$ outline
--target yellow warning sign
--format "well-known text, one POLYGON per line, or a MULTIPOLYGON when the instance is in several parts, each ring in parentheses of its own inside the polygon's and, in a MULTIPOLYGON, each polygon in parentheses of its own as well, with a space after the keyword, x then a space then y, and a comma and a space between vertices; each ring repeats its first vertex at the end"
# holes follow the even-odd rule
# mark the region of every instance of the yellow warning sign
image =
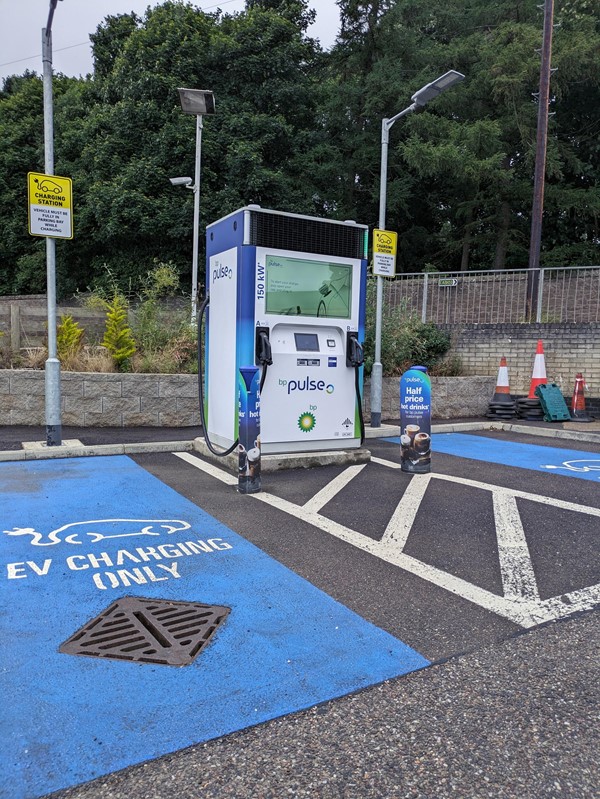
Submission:
POLYGON ((29 231, 30 235, 59 238, 73 239, 72 201, 72 182, 69 178, 32 172, 28 172, 28 205, 29 231))
POLYGON ((375 229, 373 235, 373 275, 393 277, 395 274, 395 269, 397 246, 397 233, 391 231, 375 229))

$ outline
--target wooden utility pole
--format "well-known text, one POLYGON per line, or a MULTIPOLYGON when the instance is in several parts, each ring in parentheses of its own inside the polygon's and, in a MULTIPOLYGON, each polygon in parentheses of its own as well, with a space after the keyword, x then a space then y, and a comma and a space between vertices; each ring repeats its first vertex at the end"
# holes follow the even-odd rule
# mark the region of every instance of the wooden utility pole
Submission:
POLYGON ((554 0, 545 0, 544 7, 544 17, 543 40, 541 55, 541 65, 538 102, 538 114, 535 168, 529 258, 527 288, 527 315, 530 321, 534 321, 537 316, 537 295, 539 280, 539 272, 545 177, 549 107, 550 82, 552 70, 551 65, 551 58, 554 6, 554 0))

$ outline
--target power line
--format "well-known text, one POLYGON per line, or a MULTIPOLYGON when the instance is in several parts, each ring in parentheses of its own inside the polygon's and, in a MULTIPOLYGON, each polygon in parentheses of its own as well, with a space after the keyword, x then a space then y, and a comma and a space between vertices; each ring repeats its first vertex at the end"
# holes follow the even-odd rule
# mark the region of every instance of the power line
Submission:
MULTIPOLYGON (((42 57, 40 53, 36 53, 36 54, 23 58, 7 62, 0 63, 0 68, 27 61, 28 61, 42 57)), ((89 38, 87 41, 80 43, 60 48, 52 48, 55 53, 87 45, 88 47, 90 44, 89 38)), ((240 2, 240 0, 223 0, 223 2, 202 8, 198 9, 202 11, 206 11, 236 2, 240 2)))
MULTIPOLYGON (((34 55, 20 59, 0 64, 0 68, 1 67, 7 66, 25 61, 28 61, 36 58, 40 58, 41 54, 38 53, 34 55)), ((53 48, 53 52, 58 52, 71 49, 85 45, 90 45, 89 39, 88 41, 81 43, 61 48, 53 48)))

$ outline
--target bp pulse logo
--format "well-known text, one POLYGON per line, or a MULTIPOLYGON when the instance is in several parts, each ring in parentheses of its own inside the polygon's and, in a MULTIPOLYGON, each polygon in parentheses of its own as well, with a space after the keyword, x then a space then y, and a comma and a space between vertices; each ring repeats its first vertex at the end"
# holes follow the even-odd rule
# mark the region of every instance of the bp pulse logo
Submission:
POLYGON ((227 278, 231 279, 233 275, 233 271, 231 267, 219 264, 217 268, 213 269, 212 274, 212 282, 214 283, 220 279, 227 278))
POLYGON ((303 380, 293 380, 279 379, 279 385, 285 387, 288 395, 289 395, 297 391, 323 391, 328 394, 333 394, 335 389, 333 384, 328 384, 323 380, 315 380, 307 377, 303 380))

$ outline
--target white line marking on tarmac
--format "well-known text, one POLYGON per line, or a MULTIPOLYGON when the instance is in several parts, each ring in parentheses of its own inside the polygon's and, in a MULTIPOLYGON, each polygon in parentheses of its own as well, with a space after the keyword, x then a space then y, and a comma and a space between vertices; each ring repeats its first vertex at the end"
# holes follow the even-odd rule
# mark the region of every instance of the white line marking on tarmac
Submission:
POLYGON ((308 511, 318 512, 322 508, 330 501, 355 477, 363 470, 366 464, 350 466, 329 482, 326 486, 304 504, 303 508, 308 511))
POLYGON ((393 462, 387 460, 372 456, 370 460, 371 463, 375 463, 394 469, 401 469, 401 464, 393 462))
POLYGON ((539 593, 530 554, 515 497, 508 491, 502 491, 495 489, 492 495, 501 573, 505 597, 515 600, 524 599, 540 600, 539 593))
MULTIPOLYGON (((346 543, 383 560, 483 608, 526 628, 567 616, 575 612, 591 608, 600 601, 600 585, 591 586, 544 600, 540 599, 529 553, 515 498, 521 498, 589 515, 600 517, 600 509, 443 474, 414 475, 391 519, 381 540, 377 541, 321 515, 315 510, 327 503, 322 501, 330 494, 323 489, 302 507, 266 492, 247 495, 314 526, 346 543), (436 478, 492 492, 504 595, 499 596, 455 576, 407 555, 402 551, 428 486, 436 478)), ((176 452, 172 453, 209 475, 228 485, 237 485, 237 478, 189 453, 176 452)), ((338 487, 333 496, 353 479, 361 469, 350 467, 333 481, 338 487)), ((400 465, 380 459, 370 461, 396 469, 400 465)))
POLYGON ((381 544, 393 545, 402 552, 431 478, 430 474, 425 475, 415 475, 409 483, 388 524, 381 540, 381 544))
POLYGON ((210 475, 229 485, 237 485, 238 481, 236 477, 209 463, 201 460, 192 454, 185 452, 174 452, 173 454, 192 465, 210 475))
POLYGON ((504 491, 509 493, 516 498, 521 498, 547 505, 549 504, 564 509, 600 517, 600 508, 589 507, 541 495, 538 495, 514 489, 508 489, 460 477, 456 477, 449 475, 436 473, 431 475, 436 479, 444 480, 493 492, 496 491, 504 491))

